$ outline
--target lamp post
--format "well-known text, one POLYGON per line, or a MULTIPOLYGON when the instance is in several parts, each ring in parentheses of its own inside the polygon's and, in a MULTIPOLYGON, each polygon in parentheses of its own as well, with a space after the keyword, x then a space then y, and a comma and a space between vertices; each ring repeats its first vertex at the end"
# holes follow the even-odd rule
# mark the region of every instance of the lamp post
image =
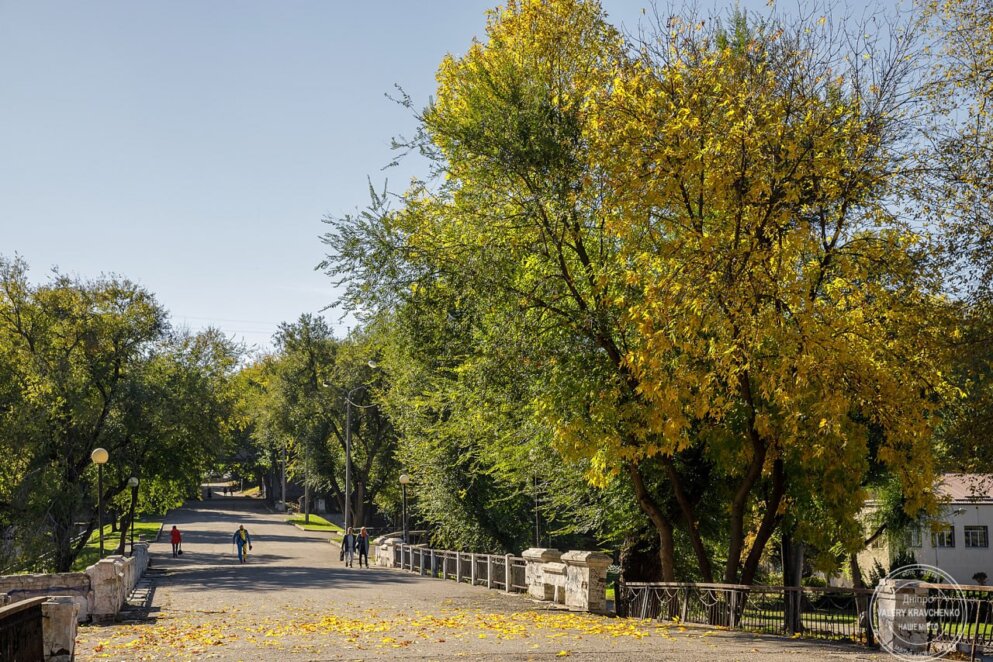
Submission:
POLYGON ((410 481, 409 475, 405 474, 401 474, 399 481, 401 485, 402 493, 402 517, 403 539, 404 544, 408 544, 407 506, 407 500, 406 489, 407 485, 410 481))
POLYGON ((310 497, 309 474, 309 456, 308 447, 309 445, 305 440, 304 445, 304 470, 305 492, 304 497, 305 523, 309 524, 310 520, 310 497))
POLYGON ((99 537, 99 556, 102 560, 104 556, 103 512, 102 485, 102 467, 109 459, 109 455, 108 451, 102 448, 96 448, 91 453, 91 461, 98 466, 98 515, 99 537))
POLYGON ((287 465, 288 441, 284 437, 282 472, 281 490, 282 504, 282 511, 286 513, 287 509, 286 493, 287 485, 287 476, 286 471, 287 465))
POLYGON ((128 484, 131 488, 132 492, 131 499, 130 535, 130 551, 132 557, 134 553, 134 530, 135 526, 136 504, 137 493, 140 480, 136 476, 131 476, 128 481, 128 484))

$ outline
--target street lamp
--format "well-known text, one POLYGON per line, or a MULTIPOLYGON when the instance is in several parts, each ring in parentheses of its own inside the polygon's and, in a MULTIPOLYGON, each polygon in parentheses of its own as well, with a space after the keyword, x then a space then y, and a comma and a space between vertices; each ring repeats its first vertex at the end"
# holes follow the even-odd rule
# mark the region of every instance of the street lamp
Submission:
POLYGON ((102 560, 104 556, 103 512, 102 495, 103 490, 102 485, 102 467, 109 459, 109 455, 108 451, 102 448, 96 448, 91 453, 91 461, 98 466, 98 515, 99 537, 99 555, 102 560))
POLYGON ((136 510, 136 502, 139 480, 137 477, 133 476, 128 479, 128 485, 132 488, 131 503, 130 532, 130 543, 131 557, 134 553, 134 534, 136 510))
POLYGON ((407 502, 406 489, 407 485, 410 481, 409 475, 405 474, 401 474, 399 481, 401 485, 402 493, 402 516, 403 538, 403 543, 408 544, 407 508, 407 502))

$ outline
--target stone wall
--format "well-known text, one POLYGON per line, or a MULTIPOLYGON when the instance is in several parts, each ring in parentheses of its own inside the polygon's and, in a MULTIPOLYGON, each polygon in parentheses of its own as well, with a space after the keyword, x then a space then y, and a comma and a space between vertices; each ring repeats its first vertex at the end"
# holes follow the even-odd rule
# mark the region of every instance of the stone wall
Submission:
POLYGON ((89 618, 95 622, 106 622, 114 619, 120 611, 129 595, 146 570, 149 562, 147 543, 135 543, 133 557, 115 556, 106 557, 86 569, 86 573, 89 578, 92 595, 92 603, 89 618))
POLYGON ((147 569, 149 562, 148 543, 135 543, 133 557, 115 556, 107 557, 80 573, 34 574, 0 576, 0 596, 7 594, 0 601, 15 602, 30 598, 49 596, 70 596, 78 609, 77 618, 80 622, 91 620, 100 621, 113 619, 119 612, 134 587, 147 569))
POLYGON ((0 577, 0 593, 7 593, 9 602, 17 602, 30 598, 52 596, 71 596, 79 608, 78 618, 82 621, 88 620, 92 610, 93 598, 89 576, 85 573, 60 573, 58 574, 38 574, 10 575, 0 577))

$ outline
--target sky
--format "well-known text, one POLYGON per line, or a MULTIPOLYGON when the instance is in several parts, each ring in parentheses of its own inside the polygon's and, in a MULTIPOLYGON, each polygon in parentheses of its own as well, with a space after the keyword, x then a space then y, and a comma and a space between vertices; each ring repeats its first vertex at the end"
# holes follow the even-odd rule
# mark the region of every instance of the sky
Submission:
MULTIPOLYGON (((462 0, 153 0, 89 1, 0 0, 0 256, 25 258, 35 281, 45 280, 52 268, 87 279, 113 273, 143 284, 170 311, 173 324, 197 330, 212 325, 250 347, 267 350, 279 323, 322 310, 337 298, 329 278, 313 269, 324 255, 322 218, 356 211, 369 203, 368 182, 398 191, 424 166, 412 160, 384 171, 392 160, 391 137, 413 131, 410 113, 385 97, 399 83, 421 107, 434 91, 434 71, 445 53, 461 54, 485 27, 485 11, 496 1, 462 0)), ((646 3, 638 0, 604 1, 613 23, 635 26, 646 3)), ((340 336, 355 322, 332 310, 325 315, 340 336)))

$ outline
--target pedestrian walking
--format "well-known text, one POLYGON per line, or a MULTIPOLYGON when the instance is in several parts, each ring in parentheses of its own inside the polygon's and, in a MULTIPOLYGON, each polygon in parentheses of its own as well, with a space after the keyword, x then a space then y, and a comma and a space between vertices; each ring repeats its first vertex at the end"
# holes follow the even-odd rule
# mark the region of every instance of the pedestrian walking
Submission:
POLYGON ((172 556, 175 557, 182 554, 181 544, 182 542, 182 534, 174 524, 170 533, 170 538, 172 546, 172 556))
POLYGON ((240 563, 245 563, 247 559, 248 551, 252 549, 251 537, 249 533, 244 527, 243 525, 240 525, 238 530, 234 534, 233 541, 237 548, 238 559, 240 563))
POLYGON ((343 557, 346 567, 352 567, 356 543, 356 537, 351 526, 349 527, 342 539, 341 548, 344 556, 343 557))
POLYGON ((360 569, 362 566, 363 557, 365 560, 365 568, 369 567, 368 555, 369 547, 369 535, 365 527, 362 526, 356 540, 356 547, 360 569))

